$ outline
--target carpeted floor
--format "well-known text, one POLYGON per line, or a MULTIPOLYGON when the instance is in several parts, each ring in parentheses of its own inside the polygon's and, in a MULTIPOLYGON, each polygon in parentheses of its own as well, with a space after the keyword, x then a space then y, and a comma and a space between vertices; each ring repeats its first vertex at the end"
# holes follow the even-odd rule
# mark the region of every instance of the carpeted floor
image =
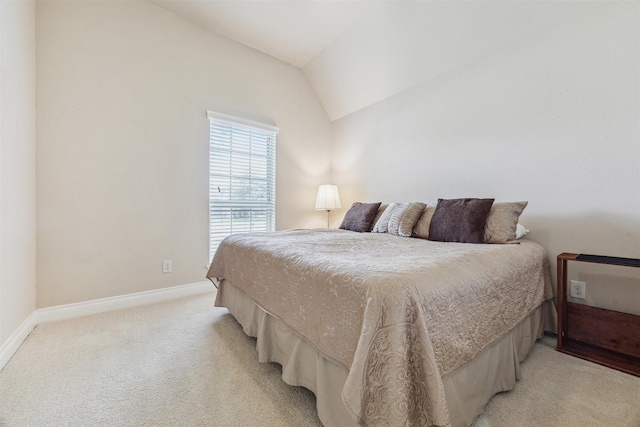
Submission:
MULTIPOLYGON (((0 425, 14 427, 37 426, 321 426, 315 411, 315 397, 306 389, 286 385, 282 380, 280 365, 258 363, 254 339, 248 337, 225 309, 213 307, 214 294, 205 294, 162 303, 42 325, 36 328, 0 374, 0 425)), ((640 426, 640 379, 556 352, 554 339, 545 338, 536 344, 532 353, 523 364, 523 377, 512 391, 496 395, 472 427, 553 426, 640 426)))

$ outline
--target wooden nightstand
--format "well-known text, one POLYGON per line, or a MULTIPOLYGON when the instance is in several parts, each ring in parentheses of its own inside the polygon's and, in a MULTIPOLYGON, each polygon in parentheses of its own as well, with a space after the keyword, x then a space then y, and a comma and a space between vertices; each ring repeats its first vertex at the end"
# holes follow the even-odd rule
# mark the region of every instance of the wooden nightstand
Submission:
POLYGON ((557 349, 562 352, 634 375, 640 376, 640 316, 568 302, 566 297, 567 267, 568 261, 576 261, 630 267, 640 267, 640 259, 623 258, 593 255, 567 253, 563 253, 557 256, 558 341, 557 349))

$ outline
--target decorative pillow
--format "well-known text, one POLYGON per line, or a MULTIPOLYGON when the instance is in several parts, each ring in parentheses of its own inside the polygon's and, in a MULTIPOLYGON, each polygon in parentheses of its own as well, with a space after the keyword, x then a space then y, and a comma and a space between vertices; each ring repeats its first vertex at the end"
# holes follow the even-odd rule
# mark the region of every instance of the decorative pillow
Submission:
POLYGON ((436 207, 427 205, 416 223, 413 228, 412 232, 412 236, 424 239, 428 239, 429 235, 429 229, 432 217, 435 211, 436 207))
POLYGON ((402 203, 392 214, 389 220, 388 229, 388 233, 405 237, 410 237, 412 232, 413 227, 422 213, 426 206, 426 204, 418 202, 413 203, 402 203))
POLYGON ((388 224, 388 228, 387 233, 394 235, 399 235, 398 231, 400 220, 408 208, 410 204, 408 203, 399 203, 395 210, 394 210, 390 216, 388 224))
POLYGON ((339 228, 359 232, 369 232, 372 227, 372 222, 376 215, 381 204, 380 202, 376 203, 366 203, 354 202, 351 207, 347 212, 339 228))
POLYGON ((438 203, 430 223, 429 234, 429 240, 448 242, 477 243, 485 243, 484 239, 485 227, 494 199, 479 199, 467 198, 465 199, 439 199, 438 203))
POLYGON ((485 231, 485 243, 499 243, 503 244, 512 241, 516 240, 516 230, 519 217, 529 202, 524 202, 494 203, 491 208, 486 224, 485 231))
POLYGON ((377 233, 386 233, 388 230, 388 226, 391 215, 399 205, 398 203, 392 203, 388 205, 388 206, 381 215, 377 222, 374 225, 372 232, 377 233))
POLYGON ((388 206, 388 204, 381 204, 375 217, 373 221, 372 222, 372 230, 373 228, 377 223, 379 219, 388 206))

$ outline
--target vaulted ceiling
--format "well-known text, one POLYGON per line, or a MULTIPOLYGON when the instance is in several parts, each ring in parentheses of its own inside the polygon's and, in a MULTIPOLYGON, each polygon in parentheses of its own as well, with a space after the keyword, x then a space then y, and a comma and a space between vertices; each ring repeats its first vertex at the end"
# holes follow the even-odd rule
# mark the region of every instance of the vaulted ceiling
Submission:
POLYGON ((332 121, 449 72, 490 56, 500 50, 511 48, 548 32, 561 29, 563 23, 606 10, 606 2, 474 1, 331 1, 327 0, 279 1, 149 0, 155 4, 194 21, 212 31, 298 67, 303 71, 332 121))

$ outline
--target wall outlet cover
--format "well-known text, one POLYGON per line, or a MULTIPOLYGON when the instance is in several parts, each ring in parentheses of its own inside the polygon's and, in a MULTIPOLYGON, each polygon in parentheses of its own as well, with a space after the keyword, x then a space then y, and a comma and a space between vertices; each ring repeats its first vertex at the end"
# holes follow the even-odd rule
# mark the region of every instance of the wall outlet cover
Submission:
POLYGON ((570 282, 570 297, 572 297, 578 299, 586 299, 586 284, 587 283, 578 281, 572 280, 570 282))
POLYGON ((164 260, 162 265, 162 269, 163 273, 171 273, 172 271, 172 261, 170 260, 164 260))

